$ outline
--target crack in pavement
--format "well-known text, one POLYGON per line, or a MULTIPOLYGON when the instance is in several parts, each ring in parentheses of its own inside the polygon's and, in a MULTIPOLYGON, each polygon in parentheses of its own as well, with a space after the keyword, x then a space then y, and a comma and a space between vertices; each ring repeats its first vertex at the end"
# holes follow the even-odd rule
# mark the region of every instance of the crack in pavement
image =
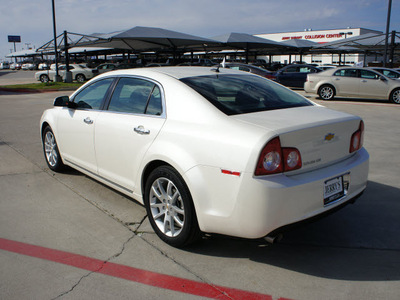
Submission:
POLYGON ((78 287, 83 280, 88 277, 94 273, 97 273, 101 271, 107 263, 116 258, 120 256, 124 252, 126 245, 137 235, 135 234, 134 234, 130 237, 123 243, 122 248, 119 252, 113 255, 104 261, 102 265, 96 270, 90 272, 82 276, 81 277, 69 290, 64 292, 52 299, 53 300, 59 299, 66 295, 70 293, 77 287, 78 287))

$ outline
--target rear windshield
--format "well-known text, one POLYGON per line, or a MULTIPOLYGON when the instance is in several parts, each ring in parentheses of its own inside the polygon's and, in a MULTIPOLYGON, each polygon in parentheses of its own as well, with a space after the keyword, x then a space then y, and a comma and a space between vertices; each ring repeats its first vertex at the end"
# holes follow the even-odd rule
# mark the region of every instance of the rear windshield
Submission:
POLYGON ((271 110, 297 107, 314 105, 296 93, 281 86, 269 80, 258 76, 246 75, 219 75, 214 75, 183 78, 180 80, 198 92, 220 110, 228 115, 232 115, 248 113, 271 110))

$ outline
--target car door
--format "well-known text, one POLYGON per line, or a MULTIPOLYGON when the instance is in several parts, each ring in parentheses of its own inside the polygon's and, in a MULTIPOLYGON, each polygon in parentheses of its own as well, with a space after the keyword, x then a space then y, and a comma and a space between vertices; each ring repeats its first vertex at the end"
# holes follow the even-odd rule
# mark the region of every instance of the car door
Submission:
POLYGON ((79 92, 72 100, 76 105, 76 108, 64 108, 60 111, 57 126, 57 134, 58 142, 62 157, 67 162, 91 172, 97 174, 97 165, 94 146, 94 130, 97 119, 111 85, 114 80, 110 78, 97 81, 79 92))
POLYGON ((293 74, 294 84, 293 86, 296 87, 303 88, 307 78, 307 75, 310 73, 317 73, 317 69, 307 66, 299 66, 297 72, 298 73, 293 74))
POLYGON ((165 121, 165 113, 163 107, 162 89, 157 83, 144 79, 129 77, 122 77, 118 82, 109 103, 107 111, 100 114, 97 120, 95 131, 95 146, 98 165, 99 175, 121 188, 130 193, 135 191, 135 182, 138 174, 138 170, 144 156, 150 146, 158 134, 165 121))
POLYGON ((380 74, 369 70, 360 70, 360 81, 359 94, 361 97, 376 98, 386 98, 388 94, 389 84, 389 79, 387 79, 380 74))
POLYGON ((334 72, 332 80, 335 87, 337 96, 359 96, 359 90, 360 80, 358 76, 358 69, 346 68, 344 69, 340 69, 334 72))
POLYGON ((295 77, 298 71, 298 67, 294 66, 290 66, 280 71, 278 71, 277 76, 277 81, 282 84, 286 86, 294 86, 296 79, 295 81, 295 77))

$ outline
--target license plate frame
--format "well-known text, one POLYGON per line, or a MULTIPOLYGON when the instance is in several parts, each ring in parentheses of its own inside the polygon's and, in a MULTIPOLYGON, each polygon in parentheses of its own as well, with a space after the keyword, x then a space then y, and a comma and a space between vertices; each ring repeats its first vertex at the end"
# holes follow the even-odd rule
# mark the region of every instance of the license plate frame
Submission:
POLYGON ((325 206, 330 204, 341 198, 345 195, 345 191, 343 179, 342 175, 330 179, 325 181, 324 183, 323 190, 323 198, 324 204, 325 206))

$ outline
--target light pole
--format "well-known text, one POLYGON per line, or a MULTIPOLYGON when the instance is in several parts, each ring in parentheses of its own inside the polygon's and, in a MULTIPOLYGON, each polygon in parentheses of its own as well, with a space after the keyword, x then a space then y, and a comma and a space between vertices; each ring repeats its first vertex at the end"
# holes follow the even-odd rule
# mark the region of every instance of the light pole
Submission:
MULTIPOLYGON (((347 35, 351 35, 354 33, 352 32, 348 31, 350 32, 341 32, 338 34, 346 36, 345 37, 345 39, 347 39, 347 35)), ((346 59, 345 54, 345 53, 343 54, 344 60, 344 65, 346 64, 345 61, 345 57, 346 59)), ((340 59, 339 61, 339 66, 340 64, 340 59)))
POLYGON ((58 67, 58 58, 57 43, 56 26, 55 11, 55 7, 54 0, 52 0, 52 6, 53 22, 53 26, 54 42, 55 60, 55 66, 56 74, 54 80, 56 82, 61 82, 61 77, 59 76, 58 67))
POLYGON ((389 32, 390 22, 391 12, 392 0, 389 0, 388 7, 387 19, 386 30, 385 44, 384 57, 383 66, 386 67, 387 59, 388 41, 389 32))

